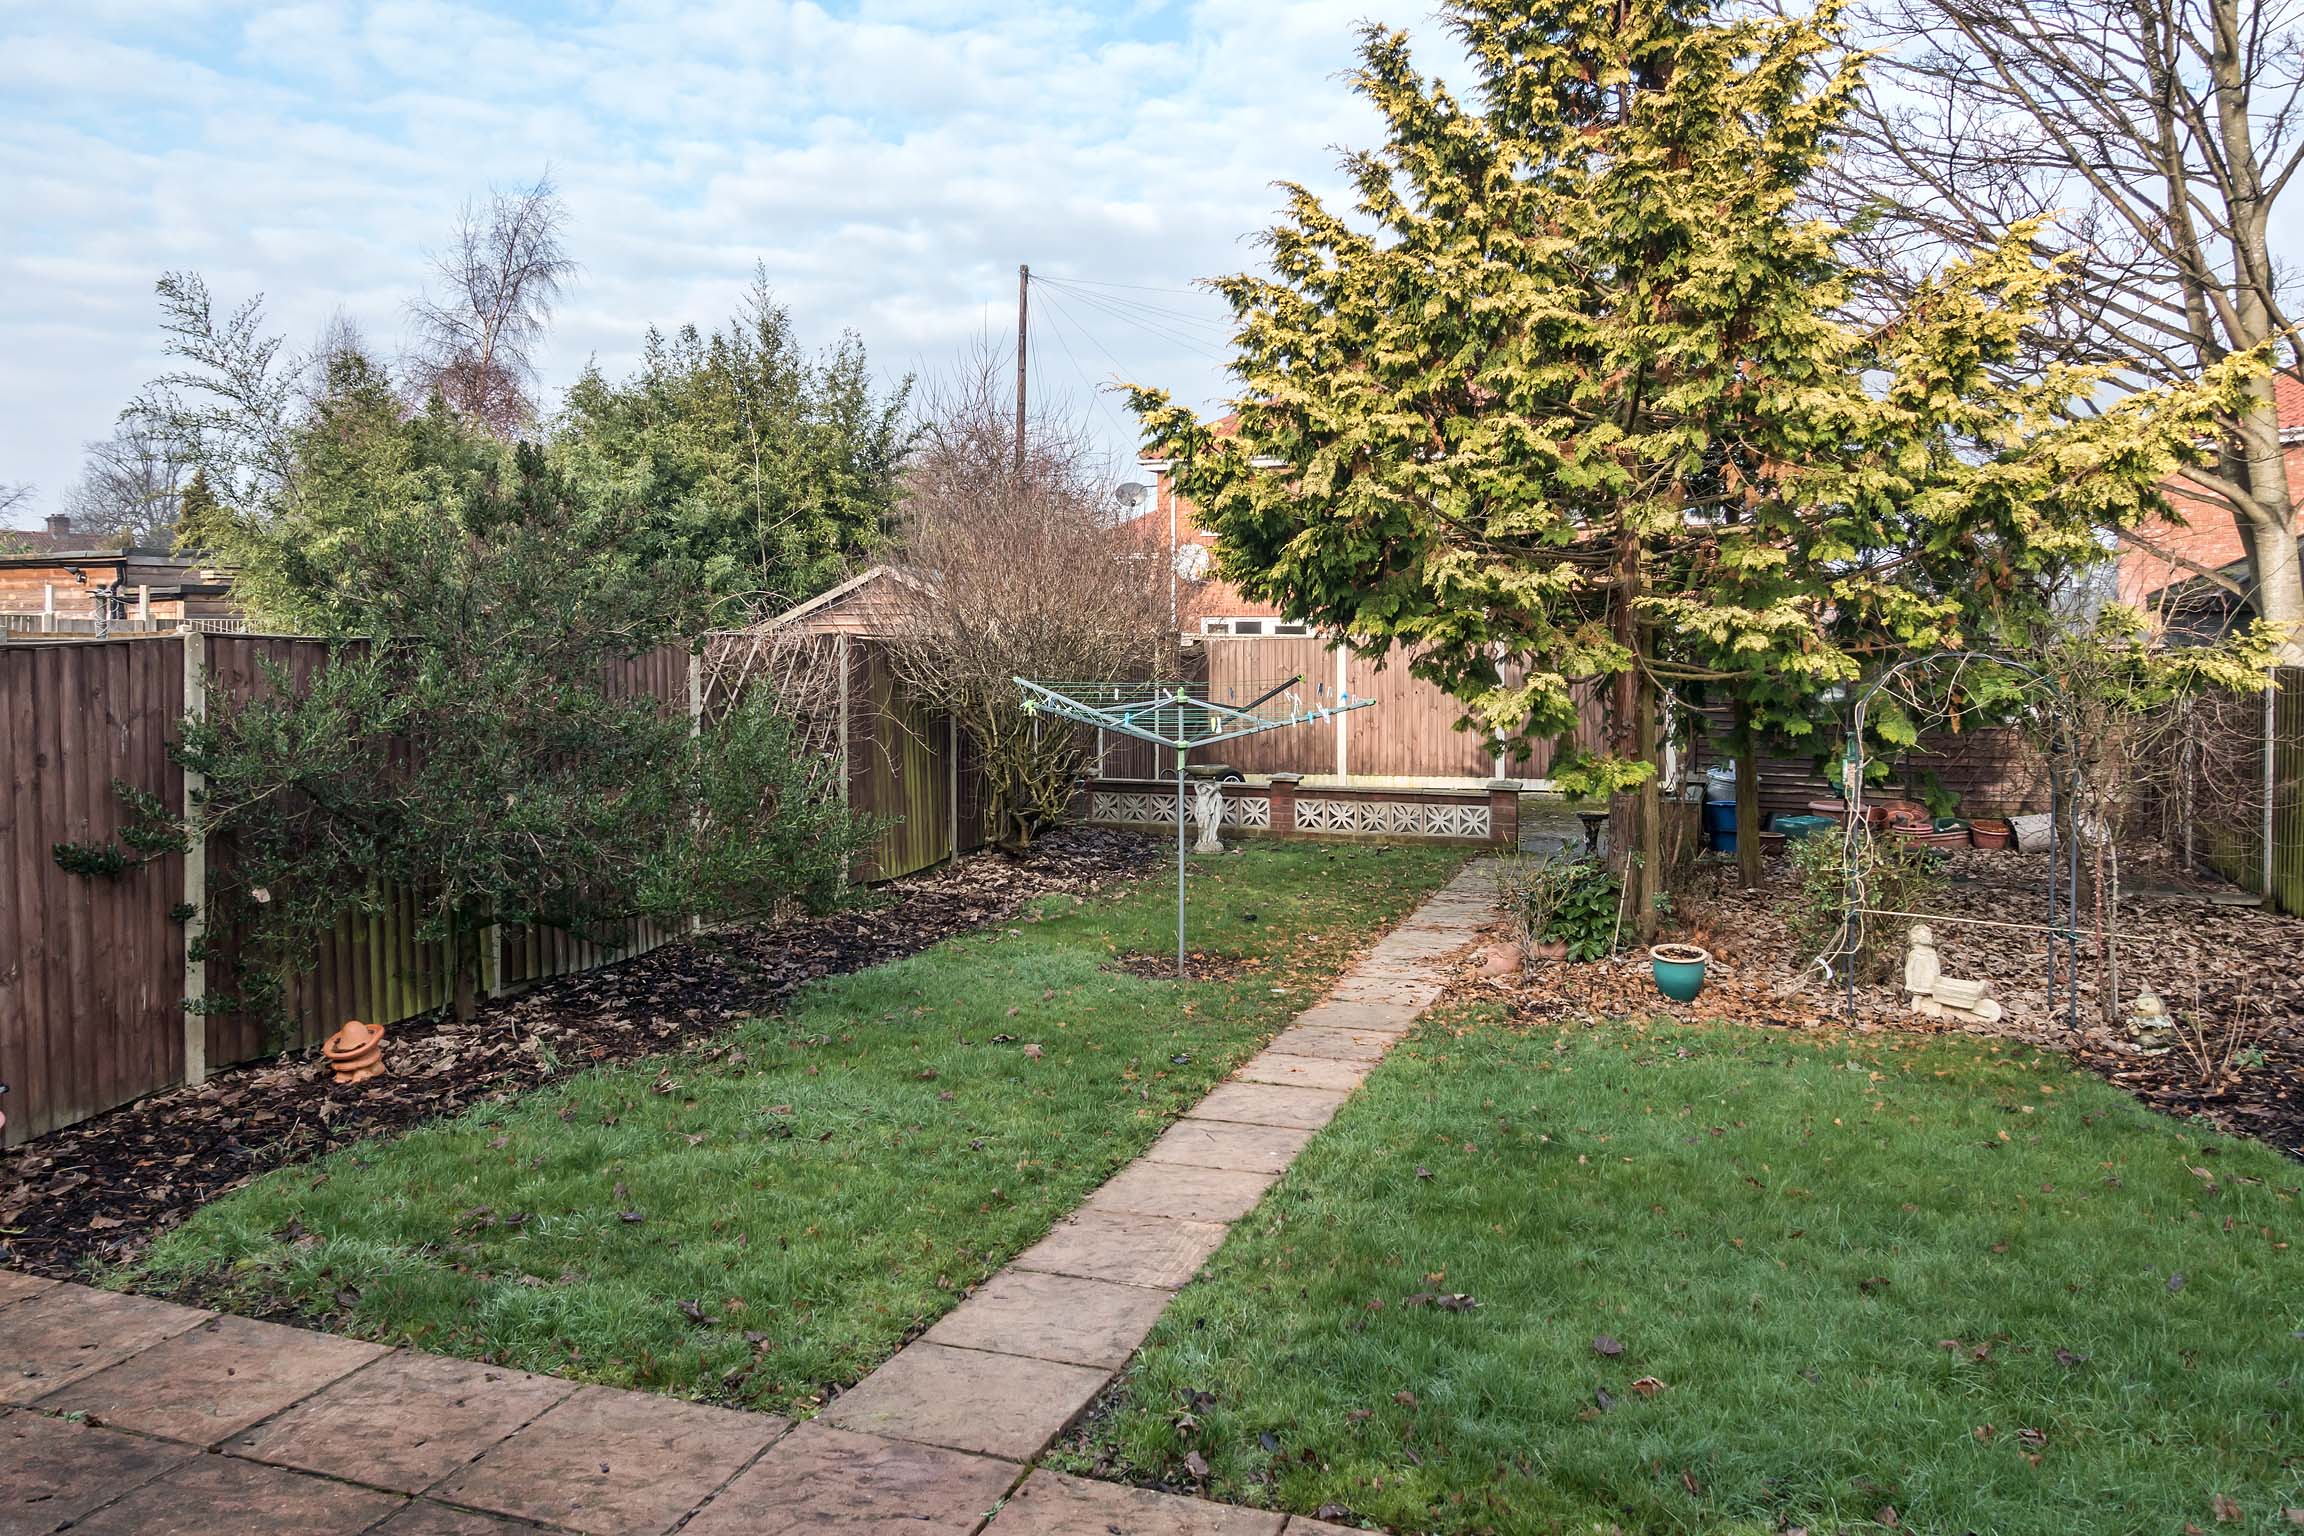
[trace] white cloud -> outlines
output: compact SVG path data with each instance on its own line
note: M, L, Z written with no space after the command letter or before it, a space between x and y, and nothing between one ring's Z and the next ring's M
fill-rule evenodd
M1242 238L1271 221L1278 178L1334 183L1334 145L1368 141L1374 121L1340 80L1369 0L1218 0L1109 9L991 0L870 0L837 9L803 0L573 0L561 19L448 0L301 0L287 5L116 2L0 15L0 482L36 479L49 505L76 474L81 440L104 433L118 407L161 365L150 283L164 269L198 268L226 303L263 291L276 329L301 342L341 307L380 340L393 340L462 201L551 168L569 206L571 243L584 268L543 361L555 388L595 356L613 372L629 366L647 325L719 324L760 262L808 337L857 331L889 373L937 367L982 330L1008 331L1018 261L1049 275L1174 290L1254 258ZM1039 340L1038 376L1054 391L1121 370L1199 401L1219 393L1217 302L1207 294L1107 289L1104 296L1187 313L1188 321L1051 294ZM1421 22L1423 0L1407 0L1397 21ZM1099 416L1117 440L1124 427L1106 403Z

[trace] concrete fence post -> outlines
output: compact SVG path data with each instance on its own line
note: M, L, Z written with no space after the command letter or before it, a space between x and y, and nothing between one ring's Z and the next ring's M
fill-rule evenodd
M183 997L183 1082L190 1087L204 1083L207 1074L205 997L207 990L207 965L202 951L208 919L207 869L204 820L205 776L189 765L182 770L183 811L186 841L183 863L183 904L190 910L182 927L184 946ZM188 626L183 632L183 707L188 723L206 720L207 636Z

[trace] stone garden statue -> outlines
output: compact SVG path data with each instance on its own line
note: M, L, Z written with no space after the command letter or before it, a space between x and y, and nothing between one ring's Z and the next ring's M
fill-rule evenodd
M1196 787L1193 816L1198 828L1198 836L1193 852L1204 854L1219 853L1223 851L1219 835L1222 820L1223 798L1220 786L1213 782L1203 782Z
M1991 997L1992 982L1945 977L1929 926L1915 923L1909 930L1910 949L1906 961L1904 984L1915 1012L1927 1017L1992 1024L2002 1017L2001 1003Z

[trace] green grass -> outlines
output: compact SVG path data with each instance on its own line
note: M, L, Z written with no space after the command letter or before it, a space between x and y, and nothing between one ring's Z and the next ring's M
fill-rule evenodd
M2273 1531L2304 1501L2304 1269L2298 1258L2300 1168L2266 1149L2161 1118L2054 1058L1957 1037L1936 1041L1615 1024L1525 1036L1480 1012L1427 1024L1388 1059L1161 1321L1084 1459L1135 1477L1185 1482L1188 1452L1206 1459L1212 1496L1306 1512L1333 1507L1408 1532L1874 1530L1985 1533ZM1470 1294L1476 1311L1411 1302L1430 1292ZM2239 1523L2219 1523L2219 1495L2239 1507Z
M1266 962L1228 982L1146 981L1110 967L1113 952L1173 950L1173 881L1156 868L1111 899L1043 898L1026 920L810 988L782 1015L740 1026L713 1047L585 1073L513 1102L266 1176L166 1234L119 1284L194 1288L224 1307L297 1313L339 1332L586 1379L746 1404L804 1409L830 1384L852 1382L1047 1229L1313 998L1348 959L1461 867L1459 851L1262 845L1192 866L1195 947Z

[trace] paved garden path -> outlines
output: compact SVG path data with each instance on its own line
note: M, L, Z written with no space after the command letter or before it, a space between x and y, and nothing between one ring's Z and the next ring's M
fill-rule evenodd
M0 1536L245 1532L245 1536L476 1536L540 1530L603 1536L764 1536L768 1533L897 1530L935 1536L1319 1536L1335 1526L1033 1470L1032 1461L1111 1380L1179 1289L1441 989L1447 963L1493 916L1491 876L1474 864L1383 940L1329 994L1041 1241L809 1423L576 1383L299 1330L0 1270Z

